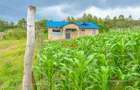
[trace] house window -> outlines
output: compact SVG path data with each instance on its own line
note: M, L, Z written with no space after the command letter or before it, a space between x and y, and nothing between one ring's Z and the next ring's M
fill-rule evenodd
M58 37L56 36L61 36L62 34L61 30L59 29L53 29L52 31L52 35Z
M80 30L84 32L85 30L84 29Z
M76 31L78 29L74 28L67 28L66 31Z
M60 29L54 29L51 31L56 32L61 32Z

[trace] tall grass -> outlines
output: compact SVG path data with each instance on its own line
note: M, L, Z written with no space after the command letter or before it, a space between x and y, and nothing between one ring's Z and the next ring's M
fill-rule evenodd
M21 86L22 78L23 66L22 62L23 63L24 52L25 44L25 40L4 40L0 41L0 90L20 90Z
M17 28L13 28L15 29L10 29L4 32L3 31L4 35L2 35L2 39L0 35L0 90L21 90L22 86L22 81L23 67L23 63L25 48L26 42L25 38L26 40L26 31L23 29ZM47 33L41 33L41 31L37 30L36 31L37 35L36 36L36 45L39 43L40 45L40 43L42 39L43 37L43 39L47 39ZM34 60L33 64L37 63L36 62L37 54L36 55L37 51L37 46L35 48L34 56ZM39 44L38 46L39 48Z
M26 37L26 30L19 28L13 28L15 29L10 29L2 33L4 33L4 34L0 39L3 40L16 40L25 39Z
M98 36L85 37L74 40L71 40L60 42L59 41L49 42L41 49L41 53L39 53L40 58L39 56L40 63L36 65L35 69L38 82L37 81L38 87L38 89L43 90L41 89L56 90L139 90L140 88L140 32L138 31L131 31L125 32L127 31L123 32L110 32L98 35Z

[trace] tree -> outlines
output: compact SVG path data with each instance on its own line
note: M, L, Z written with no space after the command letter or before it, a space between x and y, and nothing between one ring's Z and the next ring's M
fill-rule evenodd
M114 17L113 18L114 21L117 20L117 17L116 16Z
M4 20L0 20L0 32L2 32L8 30L10 28L14 28L14 23L13 22L9 22Z
M69 15L67 18L67 21L71 21L71 17Z
M70 22L75 22L75 18L72 16L68 16L66 20Z
M26 22L25 18L23 18L19 20L17 24L17 27L25 29L26 25Z
M110 16L108 14L105 18L105 21L107 21L111 20Z
M130 15L129 14L128 20L133 20L132 16Z
M95 21L96 23L98 19L95 15L93 18L94 23Z
M97 23L104 23L103 19L101 18L100 17L97 21Z
M77 19L71 16L69 16L67 17L67 21L72 22L88 22L95 23L99 24L100 30L102 30L102 32L107 31L107 25L106 27L105 22L102 18L98 18L95 16L90 15L92 14L88 14L84 13L82 17L78 18ZM104 30L103 31L103 29L104 29Z
M124 20L124 18L125 20L124 15L120 15L119 18L119 20Z
M46 25L46 21L47 20L43 19L36 22L36 29L38 29L46 33L47 31Z
M88 22L92 22L93 18L91 14L88 14L86 18Z

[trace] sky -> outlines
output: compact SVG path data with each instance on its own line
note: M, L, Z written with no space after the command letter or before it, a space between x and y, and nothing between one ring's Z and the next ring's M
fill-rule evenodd
M1 0L0 5L0 19L3 19L11 21L16 21L20 19L21 18L26 18L26 14L27 8L29 5L33 5L37 7L37 13L36 15L37 19L42 19L57 20L63 20L67 17L69 16L80 17L85 13L94 15L98 17L104 18L108 15L111 17L118 16L121 14L127 17L131 14L134 19L139 19L140 17L140 0Z

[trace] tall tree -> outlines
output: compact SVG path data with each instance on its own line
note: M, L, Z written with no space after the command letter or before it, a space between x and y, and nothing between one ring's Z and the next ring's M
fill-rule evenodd
M119 20L124 20L124 18L125 20L124 15L119 15Z
M117 20L117 17L116 16L114 17L113 18L114 21Z
M128 20L133 20L132 16L130 15L129 14Z
M40 30L44 32L47 32L46 24L46 20L44 19L37 21L36 24L36 29Z
M105 18L105 21L107 21L111 20L110 16L108 14Z
M26 22L25 18L20 19L17 23L17 27L22 28L24 28L25 30L26 26Z

